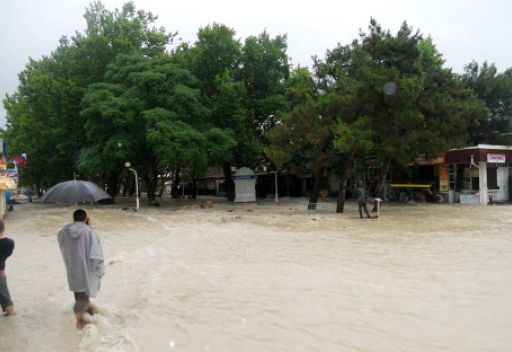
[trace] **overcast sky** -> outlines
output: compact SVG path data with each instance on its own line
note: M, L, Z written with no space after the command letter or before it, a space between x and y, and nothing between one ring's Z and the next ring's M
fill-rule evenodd
M479 62L488 61L496 64L500 72L512 66L512 0L316 0L312 1L292 0L262 0L254 1L232 0L189 0L183 1L161 0L139 0L135 2L137 8L152 12L159 17L157 25L163 26L169 31L177 31L184 41L193 42L198 28L214 22L221 23L235 29L239 38L260 34L265 28L271 35L288 34L288 53L294 65L311 66L311 55L323 56L326 50L334 47L338 43L347 44L357 37L360 28L365 29L369 22L370 17L374 17L383 27L396 33L402 21L406 21L425 35L431 35L438 49L444 55L446 65L461 73L465 65L473 60ZM61 36L71 36L77 31L83 31L85 24L83 17L88 0L0 0L0 96L2 100L6 93L11 94L16 90L18 83L17 74L24 69L29 57L38 59L55 49ZM108 9L120 8L125 1L118 0L103 0ZM0 126L5 126L5 111L0 103Z

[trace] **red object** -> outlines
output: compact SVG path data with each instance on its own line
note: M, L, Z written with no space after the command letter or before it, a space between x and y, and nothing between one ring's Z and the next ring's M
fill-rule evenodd
M19 164L23 166L25 165L27 161L26 160L23 156L17 155L12 159L14 160Z

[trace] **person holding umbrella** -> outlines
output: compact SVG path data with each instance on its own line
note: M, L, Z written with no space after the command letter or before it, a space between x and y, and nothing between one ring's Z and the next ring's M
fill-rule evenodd
M73 214L73 223L67 225L59 231L57 236L59 245L66 268L69 287L70 291L74 292L75 301L74 310L76 321L76 327L81 330L87 322L84 318L86 312L91 314L95 314L95 307L91 304L89 299L96 297L98 291L101 283L101 279L104 274L104 263L103 252L100 240L95 230L90 226L91 224L86 212L82 209L78 209Z

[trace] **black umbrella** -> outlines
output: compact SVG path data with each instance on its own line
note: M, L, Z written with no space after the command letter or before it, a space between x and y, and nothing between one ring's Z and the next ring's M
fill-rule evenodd
M111 198L106 192L91 182L78 180L72 180L64 182L55 185L46 192L42 199L43 203L65 203L69 204L85 202L96 202L103 199Z

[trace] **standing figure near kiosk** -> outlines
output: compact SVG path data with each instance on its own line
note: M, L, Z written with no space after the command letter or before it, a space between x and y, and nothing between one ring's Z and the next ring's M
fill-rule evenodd
M371 216L369 212L367 207L367 203L366 190L363 182L361 181L357 181L355 191L355 193L357 197L358 205L358 209L360 216L361 220L363 217L363 209L368 219L369 218L376 218L376 216Z

